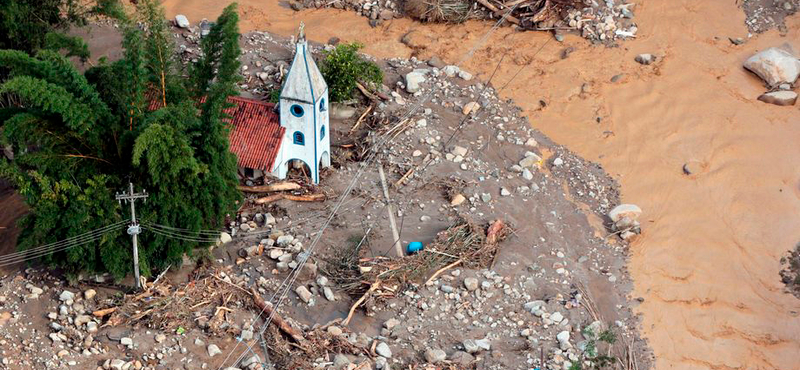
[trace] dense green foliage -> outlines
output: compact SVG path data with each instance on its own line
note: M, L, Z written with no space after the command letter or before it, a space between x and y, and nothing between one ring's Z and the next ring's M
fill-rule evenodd
M66 37L48 38L51 33L65 32L70 25L85 25L88 17L95 14L119 15L120 9L116 0L101 0L93 1L71 0L0 0L0 49L10 49L19 50L32 54L43 48L50 47L60 48L66 46L71 50L79 43L79 39Z
M320 70L328 85L329 89L329 94L331 101L338 102L344 101L352 98L355 92L357 83L361 83L376 88L382 83L383 77L382 71L378 65L362 57L357 51L364 46L358 43L351 43L347 44L339 44L332 51L323 51L324 57L320 64Z
M0 49L0 64L6 68L8 77L0 83L0 95L17 104L0 107L1 144L11 144L15 155L14 162L0 161L0 175L13 182L32 211L21 222L20 249L27 249L87 232L130 217L128 207L114 200L115 192L127 190L129 180L139 189L145 188L150 195L146 203L137 202L137 217L143 224L154 223L192 230L219 228L241 197L236 188L236 157L228 150L228 130L223 120L227 97L236 93L239 48L238 19L234 4L226 8L202 44L205 56L185 72L174 58L169 31L156 0L140 1L135 17L121 19L124 53L122 60L94 66L81 75L63 56L45 49L32 56L22 51ZM119 278L132 271L130 238L125 232L115 232L96 243L70 249L45 257L46 262L62 267L69 273L109 271ZM145 231L140 236L140 267L144 276L167 266L179 264L184 254L190 254L196 243L164 237ZM147 107L150 102L159 102L157 111Z

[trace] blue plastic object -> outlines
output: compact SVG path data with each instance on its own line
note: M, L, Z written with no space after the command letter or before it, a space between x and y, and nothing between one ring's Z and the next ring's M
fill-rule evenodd
M424 245L420 242L415 242L417 241L413 242L410 242L407 247L407 252L408 254L412 254L420 251L424 249Z

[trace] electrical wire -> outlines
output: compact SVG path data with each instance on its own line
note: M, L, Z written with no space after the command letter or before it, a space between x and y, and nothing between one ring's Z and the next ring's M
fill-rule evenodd
M125 229L125 224L129 221L122 221L117 223L113 224L94 230L57 242L52 243L23 251L7 254L0 257L0 267L12 265L31 260L55 253L63 251L90 243L100 239L110 232Z

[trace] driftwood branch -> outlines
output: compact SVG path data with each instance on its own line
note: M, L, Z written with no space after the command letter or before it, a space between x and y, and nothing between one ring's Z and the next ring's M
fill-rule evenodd
M274 311L272 304L268 305L258 293L255 289L251 289L251 293L255 304L261 311L261 316L266 319L271 317L271 324L275 325L278 329L293 339L296 343L303 343L304 338L301 332L293 327Z
M497 15L499 15L503 14L503 12L487 0L475 0L479 3ZM520 24L520 20L510 14L508 14L505 19L505 20L514 24L518 25Z
M238 186L237 189L244 192L251 193L265 193L281 191L288 191L301 189L301 185L293 182L280 182L280 183L258 186Z
M254 202L259 205L266 204L274 202L285 199L288 200L300 202L311 202L324 201L326 198L325 194L318 194L297 195L285 194L274 194L269 196L256 199Z
M370 286L369 290L353 304L349 311L347 318L342 322L342 326L347 326L352 318L354 314L356 309L362 304L373 291L379 288L380 284L380 279Z

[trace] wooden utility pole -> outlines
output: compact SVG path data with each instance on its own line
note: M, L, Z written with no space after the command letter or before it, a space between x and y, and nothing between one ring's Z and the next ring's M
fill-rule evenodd
M132 236L132 240L135 286L137 290L141 288L138 254L138 234L142 231L136 220L135 207L135 201L138 199L143 199L146 203L147 194L145 190L141 193L134 193L133 183L129 183L129 192L125 193L117 193L116 198L120 204L123 200L130 204L131 208L131 224L127 230L128 234Z
M394 241L394 248L398 257L403 257L404 255L400 241L399 233L398 232L393 209L392 204L389 197L388 189L384 172L382 164L378 163L378 168L382 186L383 192L387 206L389 218L392 234Z

